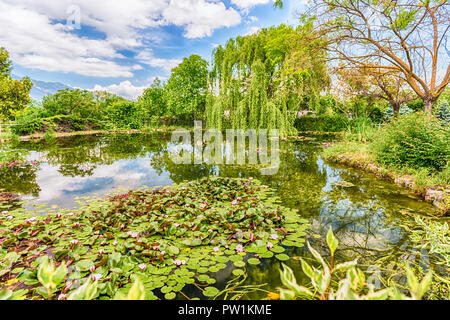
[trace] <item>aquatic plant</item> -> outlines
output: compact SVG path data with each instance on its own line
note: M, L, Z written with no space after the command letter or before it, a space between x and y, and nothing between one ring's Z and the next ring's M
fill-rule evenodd
M90 279L98 284L94 299L108 299L126 296L132 285L132 278L140 280L144 285L147 299L174 299L179 294L186 296L181 290L190 285L200 288L204 297L211 298L220 293L215 286L215 273L228 267L235 268L233 275L238 277L243 275L246 264L258 264L260 259L274 257L284 262L290 258L284 252L286 246L303 247L307 221L299 217L295 211L278 205L270 190L255 179L235 179L210 177L195 181L157 189L143 189L94 200L71 212L60 210L56 212L30 217L30 213L23 210L14 210L6 213L13 218L0 221L0 256L2 263L0 267L0 281L8 290L27 289L26 296L34 299L54 297L64 294L70 295ZM62 270L67 266L68 278L61 282L52 280L38 290L35 286L44 278L38 268L48 256L55 259L55 267L50 263L43 270ZM16 279L14 285L7 282ZM268 241L274 245L269 248Z
M396 300L421 300L429 288L432 282L432 273L430 269L420 282L409 266L405 266L405 271L407 280L407 284L410 296L406 296L395 286L388 287L383 289L377 290L374 285L366 281L366 277L362 271L357 268L357 260L342 263L334 265L334 255L339 243L330 227L326 238L331 257L329 264L325 261L318 251L312 248L308 242L308 249L317 262L321 263L322 269L318 269L310 265L302 258L300 258L303 271L311 281L311 289L298 285L296 278L292 269L283 264L283 270L280 270L281 281L285 287L279 289L281 300L291 300L300 298L307 299L334 300L385 300L389 299ZM345 272L345 278L339 278L339 274ZM332 278L337 276L338 280Z

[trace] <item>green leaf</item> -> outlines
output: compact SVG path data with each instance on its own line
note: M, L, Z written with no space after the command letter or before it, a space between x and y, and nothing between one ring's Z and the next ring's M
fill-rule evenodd
M332 227L330 227L326 237L327 243L331 253L331 256L334 256L335 251L338 246L339 242L338 241L335 237L333 233Z

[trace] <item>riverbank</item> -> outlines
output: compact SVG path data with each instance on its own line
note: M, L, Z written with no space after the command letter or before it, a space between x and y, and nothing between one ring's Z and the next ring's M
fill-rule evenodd
M57 138L75 136L93 135L102 134L127 133L126 134L138 133L159 132L171 132L177 128L167 127L169 128L163 128L141 129L117 130L95 130L85 131L63 132L56 132L51 134L52 137ZM31 135L21 136L17 138L20 141L25 141L40 140L45 139L46 135L45 133L36 133ZM10 142L15 139L11 136L0 139L0 144Z
M431 203L441 210L442 215L448 215L450 211L450 185L444 181L449 178L425 176L422 172L417 172L407 168L400 170L391 168L387 168L378 164L376 160L369 150L367 143L359 142L342 142L334 144L329 144L325 145L324 157L327 161L361 169L367 172L374 174L380 178L387 179L396 184L410 189L416 192L424 200Z

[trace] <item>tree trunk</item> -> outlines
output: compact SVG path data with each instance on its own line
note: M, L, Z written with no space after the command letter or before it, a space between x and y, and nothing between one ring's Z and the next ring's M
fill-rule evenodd
M400 109L400 104L396 103L391 103L391 104L393 108L393 117L396 118L398 117Z
M434 103L435 105L436 100L428 98L424 99L424 111L429 114L431 114L433 109Z

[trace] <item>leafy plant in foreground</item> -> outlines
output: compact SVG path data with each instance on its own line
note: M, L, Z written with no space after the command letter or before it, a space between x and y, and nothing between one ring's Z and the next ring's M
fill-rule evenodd
M407 266L405 268L408 288L411 296L409 297L403 294L395 287L390 287L379 290L376 290L374 285L366 282L366 278L363 272L356 267L357 260L334 265L334 253L339 244L333 233L331 227L327 234L327 242L331 255L331 260L329 264L324 260L320 254L307 243L309 250L313 256L322 266L321 270L311 266L303 259L301 259L302 270L311 279L312 289L307 288L298 284L292 269L283 264L283 270L280 270L281 280L286 288L279 288L280 296L281 300L292 300L300 298L307 299L334 300L385 300L389 299L398 300L420 300L424 296L431 284L432 280L432 274L431 270L419 281L412 270ZM332 277L342 271L346 271L346 277L335 284Z

